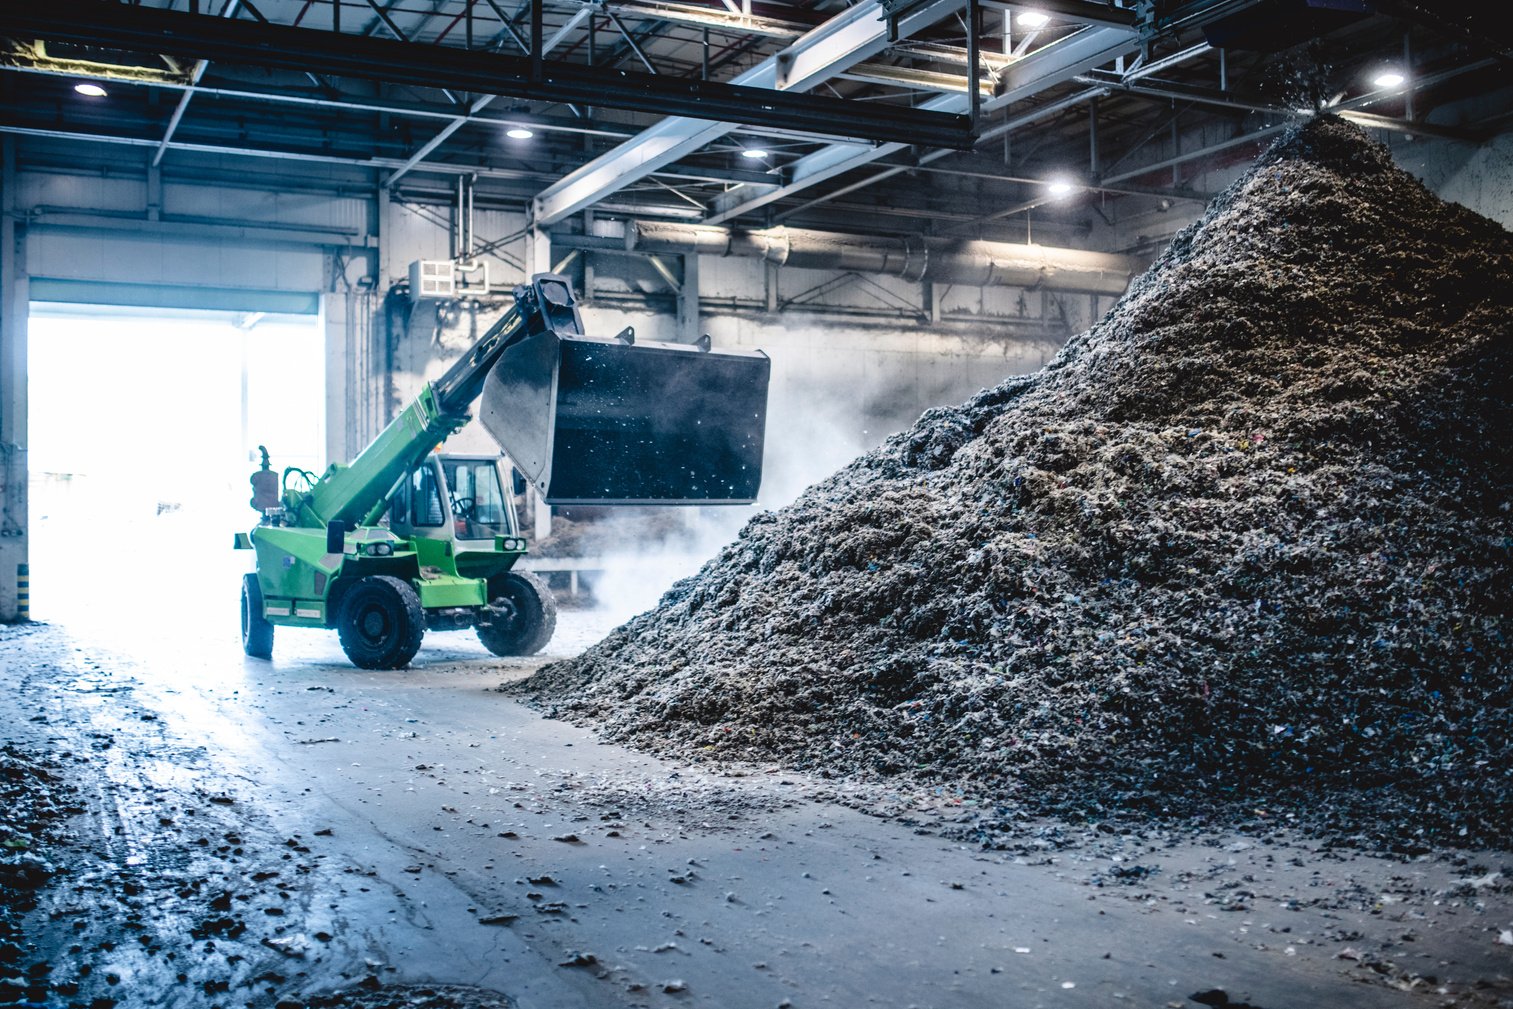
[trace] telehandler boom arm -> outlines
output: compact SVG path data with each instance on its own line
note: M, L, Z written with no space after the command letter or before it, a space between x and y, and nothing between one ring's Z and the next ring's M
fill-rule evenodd
M629 327L614 338L586 337L569 283L559 275L541 274L515 289L515 303L446 373L426 387L349 465L334 464L307 490L284 491L285 520L296 527L323 528L339 521L348 528L378 521L391 491L448 436L467 422L472 404L483 396L482 423L548 503L744 503L754 500L759 486L770 362L761 352L711 352L707 337L698 345L638 342Z
M350 527L378 520L390 490L452 433L468 420L468 410L481 391L488 370L496 363L503 348L525 331L524 321L533 309L531 297L517 298L517 302L438 380L427 385L348 466L333 464L308 492L299 492L294 504L293 525L321 528L337 521Z

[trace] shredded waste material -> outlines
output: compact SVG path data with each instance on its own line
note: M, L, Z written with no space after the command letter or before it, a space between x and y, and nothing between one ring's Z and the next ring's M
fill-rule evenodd
M577 659L551 664L515 688L559 717L594 723L607 738L694 759L775 763L831 776L930 788L979 800L984 837L1034 814L1113 823L1154 818L1213 825L1265 821L1402 848L1513 843L1513 673L1507 636L1513 604L1513 236L1493 222L1434 197L1356 126L1322 115L1282 139L1181 235L1100 324L1074 338L1041 373L1011 379L956 408L938 409L779 510L758 516L702 570Z
M30 951L25 923L27 914L36 908L39 895L51 885L58 870L49 857L65 816L79 810L71 805L71 791L58 780L56 763L8 742L0 748L0 1004L43 1004L47 991L46 970L33 969L26 961Z

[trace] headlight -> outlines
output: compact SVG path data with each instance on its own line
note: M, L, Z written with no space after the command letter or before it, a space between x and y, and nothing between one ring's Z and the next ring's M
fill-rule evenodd
M386 542L367 544L366 552L371 556L388 556L392 554L393 548L391 544Z

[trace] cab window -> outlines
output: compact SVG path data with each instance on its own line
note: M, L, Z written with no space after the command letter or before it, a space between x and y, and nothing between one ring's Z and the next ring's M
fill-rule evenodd
M413 472L411 480L411 525L419 527L441 527L445 520L433 465L426 464L419 467Z
M498 473L498 466L492 460L456 460L442 462L451 497L457 536L462 539L481 539L511 534L513 529Z

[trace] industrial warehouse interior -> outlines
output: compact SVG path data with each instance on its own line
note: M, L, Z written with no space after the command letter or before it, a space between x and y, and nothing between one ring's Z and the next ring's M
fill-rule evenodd
M1513 31L1496 3L1374 0L0 0L0 981L0 1006L256 1009L853 1009L1513 1008Z

